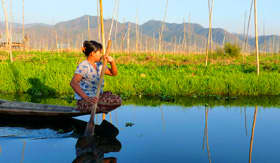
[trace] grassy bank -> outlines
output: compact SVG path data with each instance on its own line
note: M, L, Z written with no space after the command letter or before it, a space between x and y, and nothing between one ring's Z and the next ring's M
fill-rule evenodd
M203 55L196 55L164 54L160 55L148 54L111 54L115 57L118 64L119 74L117 77L105 77L105 90L110 90L125 97L136 96L157 96L163 99L178 96L190 96L194 97L211 95L226 96L249 96L272 95L280 95L280 60L278 54L273 54L261 56L261 72L260 77L256 75L254 62L256 57L247 55L244 61L242 57L232 57L213 55L210 58L210 65L205 69ZM83 54L71 53L41 52L30 52L23 54L20 52L14 52L15 58L14 63L10 63L7 59L0 60L0 73L1 77L0 82L0 91L3 93L17 94L26 93L38 96L52 96L64 94L72 94L73 92L69 84L78 63L84 59ZM8 56L3 51L0 56Z

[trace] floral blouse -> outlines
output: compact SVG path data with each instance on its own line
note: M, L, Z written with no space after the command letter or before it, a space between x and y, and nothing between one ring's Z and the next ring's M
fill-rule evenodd
M82 76L82 80L80 82L80 86L83 91L87 96L91 97L95 97L97 92L97 89L100 78L102 67L102 63L100 62L95 63L96 65L96 69L86 60L85 60L79 64L75 72L75 74L79 74ZM82 100L82 99L79 95L75 93L75 95L74 95L76 100ZM100 92L101 94L103 91L104 83L104 79L103 81Z

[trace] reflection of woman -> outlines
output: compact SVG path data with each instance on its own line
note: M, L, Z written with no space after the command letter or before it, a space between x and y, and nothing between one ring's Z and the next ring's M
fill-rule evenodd
M108 158L104 158L104 153L115 152L119 152L121 148L121 144L116 138L119 132L117 128L110 123L105 120L99 126L95 126L95 136L87 137L80 137L77 142L76 145L76 154L77 156L73 163L116 163L117 159L112 157Z

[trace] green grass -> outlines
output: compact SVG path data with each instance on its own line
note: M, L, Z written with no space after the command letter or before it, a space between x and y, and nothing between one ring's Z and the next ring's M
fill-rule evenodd
M162 54L163 55L141 54L125 54L115 53L114 56L118 64L119 75L116 77L105 77L105 89L121 95L124 97L141 96L153 96L168 100L173 97L182 96L192 96L192 97L213 95L222 96L250 96L273 95L280 95L280 54L269 54L261 56L261 74L257 77L254 62L256 57L252 56L246 56L246 64L242 64L243 60L242 56L236 57L213 55L210 56L210 65L206 68L204 65L204 55ZM11 63L7 60L0 60L0 73L1 77L0 82L0 92L10 94L18 94L27 93L32 95L41 97L50 96L56 96L74 94L69 84L78 63L84 59L83 55L79 53L36 52L29 52L24 54L21 52L14 52L15 62ZM0 52L0 55L8 58L6 52Z

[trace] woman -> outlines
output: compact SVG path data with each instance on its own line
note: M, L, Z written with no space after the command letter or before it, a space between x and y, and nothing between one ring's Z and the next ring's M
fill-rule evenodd
M76 70L74 75L70 84L73 89L75 92L75 99L78 100L77 103L78 108L77 109L84 112L88 112L92 109L93 105L99 100L96 97L97 91L97 87L100 80L100 76L102 68L101 58L102 54L102 48L103 48L101 44L95 41L84 41L82 50L85 55L87 59L80 63ZM114 76L116 76L118 72L116 64L113 58L109 56L104 57L111 66L111 68L106 68L105 73L105 75ZM104 81L103 81L100 94L104 93L103 92Z

